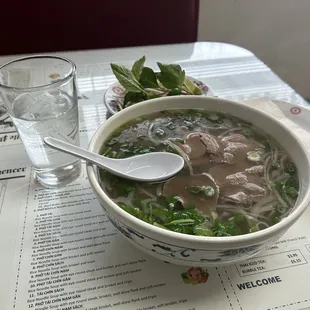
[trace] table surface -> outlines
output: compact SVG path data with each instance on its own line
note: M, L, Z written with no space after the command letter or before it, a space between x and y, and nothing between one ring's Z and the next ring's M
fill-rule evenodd
M310 104L285 83L269 68L250 52L239 47L227 44L199 42L199 43L127 48L56 53L59 55L67 57L76 63L78 70L78 86L80 98L79 102L80 118L81 145L86 146L94 132L106 118L106 109L103 102L103 95L107 88L116 80L110 68L110 63L119 63L130 66L136 60L144 55L146 56L146 64L151 67L156 68L156 62L171 63L179 63L188 75L200 80L209 86L216 96L240 101L253 98L266 97L305 107ZM24 162L28 160L26 154L22 151L22 145L12 143L9 160L7 155L0 151L0 166L6 167L8 162ZM0 242L6 245L8 252L13 251L8 245L14 241L12 236L0 236ZM0 135L10 131L2 121L0 116ZM0 64L15 58L16 56L0 57ZM3 271L2 277L9 276L9 269ZM13 223L6 224L18 227L18 220ZM11 213L17 212L17 208L9 210ZM5 204L2 209L10 209ZM1 199L0 201L0 216L1 214ZM2 186L0 181L0 195Z
M182 44L114 49L81 51L73 52L62 52L56 54L67 57L76 62L78 69L78 84L80 92L86 95L90 93L103 94L108 87L115 79L110 68L110 63L116 62L129 66L136 60L144 55L146 56L146 64L151 67L156 68L156 62L172 63L173 62L179 63L185 70L188 75L196 78L209 85L216 95L224 98L236 100L242 100L259 97L267 97L292 103L293 104L307 107L308 103L302 98L289 86L285 83L267 66L250 52L240 47L224 43L208 42L199 42L191 44ZM0 57L0 64L13 59L17 56L8 56L6 57ZM103 102L97 102L99 106Z

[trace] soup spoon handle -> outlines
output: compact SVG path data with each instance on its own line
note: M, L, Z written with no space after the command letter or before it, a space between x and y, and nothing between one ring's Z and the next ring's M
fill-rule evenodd
M50 137L44 137L44 142L49 146L53 148L74 156L88 161L93 163L100 167L107 168L109 171L109 169L108 165L112 163L113 159L107 158L101 155L94 153L82 148L66 142Z
M146 154L142 154L131 157L119 159L109 158L99 154L91 152L69 143L50 137L45 137L44 141L48 146L92 163L116 175L138 181L158 181L170 178L183 168L184 162L183 158L175 154L164 152L155 152Z

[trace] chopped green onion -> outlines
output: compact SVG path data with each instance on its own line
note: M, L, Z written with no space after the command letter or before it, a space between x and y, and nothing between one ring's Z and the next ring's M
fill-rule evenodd
M194 233L195 235L204 236L214 236L214 234L210 228L206 227L206 225L204 224L199 224L194 227Z
M193 225L195 222L195 220L191 219L178 219L180 220L175 220L165 224L166 226L173 225Z
M279 169L280 168L280 164L278 163L273 163L271 166L272 169L275 170Z
M186 189L189 193L194 195L205 194L207 196L211 197L215 195L215 191L213 187L209 186L190 186L186 187Z
M254 226L249 229L249 233L257 232L258 230L256 226Z
M168 229L164 226L156 222L153 222L153 225L160 228L165 229L167 230Z
M295 168L294 164L290 163L292 164L288 164L284 167L284 171L289 174L294 174L296 171L296 166Z
M285 188L285 193L289 196L293 198L297 198L298 196L298 191L293 187L287 187L289 188Z

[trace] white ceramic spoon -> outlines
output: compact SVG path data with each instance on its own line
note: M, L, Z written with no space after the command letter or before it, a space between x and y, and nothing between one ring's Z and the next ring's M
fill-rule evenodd
M116 175L121 177L138 181L161 181L170 178L182 169L184 165L184 161L182 157L178 155L166 152L156 152L144 154L122 159L115 159L106 157L86 150L69 143L51 137L47 137L43 139L47 145L53 148L90 162Z

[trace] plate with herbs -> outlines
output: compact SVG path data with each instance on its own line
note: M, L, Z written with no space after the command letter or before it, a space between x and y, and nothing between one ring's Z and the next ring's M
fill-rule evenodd
M202 82L192 77L186 75L185 71L177 64L163 64L159 62L157 63L159 70L155 71L151 68L144 65L146 58L143 56L133 64L131 69L125 67L125 66L111 63L111 66L113 73L117 79L107 90L104 96L104 102L108 111L112 115L134 104L147 100L166 96L185 95L194 95L213 96L212 90Z

